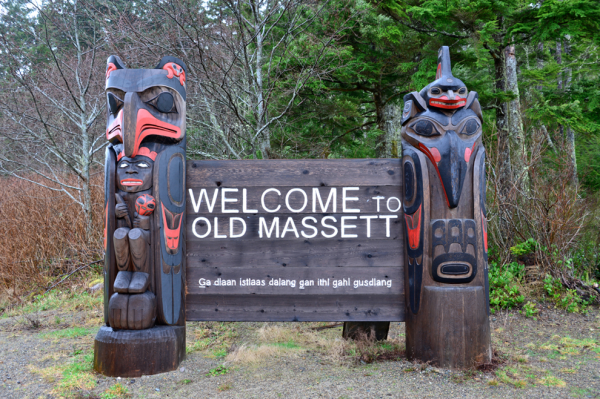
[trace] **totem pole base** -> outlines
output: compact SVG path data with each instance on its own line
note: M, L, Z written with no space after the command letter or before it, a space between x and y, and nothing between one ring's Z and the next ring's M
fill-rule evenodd
M419 311L417 315L412 314L409 309L406 319L406 340L407 356L409 360L419 360L436 366L448 368L470 368L491 362L491 341L489 319L487 312L485 291L483 287L441 287L425 286Z
M345 322L344 325L342 334L344 339L350 339L354 340L365 339L373 339L377 341L387 340L390 324L390 322Z
M94 345L94 370L106 376L117 377L139 377L143 375L151 375L176 370L185 357L186 349L185 326L156 326L150 329L140 330L114 330L110 327L102 326L97 334Z

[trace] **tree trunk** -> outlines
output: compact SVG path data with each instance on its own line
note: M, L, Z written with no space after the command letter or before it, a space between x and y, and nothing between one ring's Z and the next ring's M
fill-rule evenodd
M510 221L511 219L510 197L512 182L510 139L508 129L508 114L506 102L499 102L496 106L496 126L498 141L498 152L496 176L498 197L499 226L501 235L507 241L505 247L511 246L513 234ZM496 82L495 87L497 93L506 91L506 76L505 51L496 51L494 54L495 78Z
M506 91L512 92L515 98L507 103L507 121L508 135L510 139L514 180L518 187L527 190L529 186L529 179L528 175L524 135L520 107L520 96L518 84L517 68L517 64L514 45L510 45L505 48L506 76Z
M387 103L383 108L383 128L385 140L382 155L383 158L397 158L401 152L401 145L400 134L401 128L400 124L401 108L398 104Z
M257 131L263 129L258 138L259 142L259 147L262 159L266 159L269 158L270 148L270 132L268 127L265 127L267 115L266 114L266 105L263 93L263 75L262 71L264 40L261 26L257 19L256 32L256 62L257 106Z
M568 164L570 169L571 177L570 175L571 184L576 185L578 184L577 166L576 156L575 137L575 133L571 127L567 125L565 134L566 144L566 151L568 159ZM571 85L572 75L572 71L570 67L565 68L564 74L565 79L564 86L565 90L569 90ZM564 45L564 52L568 57L571 51L570 38L567 34L566 41Z

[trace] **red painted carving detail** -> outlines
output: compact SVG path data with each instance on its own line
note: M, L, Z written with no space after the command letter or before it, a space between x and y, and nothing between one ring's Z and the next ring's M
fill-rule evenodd
M111 141L111 140L116 138L119 142L123 142L122 134L123 114L123 110L120 110L115 119L108 127L106 133L107 140Z
M182 213L176 214L172 213L161 204L165 239L165 243L168 250L175 252L178 248L180 236L180 232L182 217Z
M462 107L466 105L466 99L459 97L461 96L456 96L455 99L448 99L445 95L438 98L433 98L429 99L429 105L439 108L450 109L456 109Z
M466 163L468 163L470 159L471 154L474 152L474 149L477 143L477 141L475 141L475 142L471 148L470 149L468 148L465 149L465 153L464 158Z
M113 63L108 63L106 73L106 79L108 79L110 75L111 72L118 69L116 65Z
M437 67L436 74L436 80L440 78L441 76L441 63L439 63Z
M464 157L466 163L468 163L469 162L472 151L470 148L466 148L465 150Z
M139 109L137 116L137 124L134 147L132 157L136 156L140 150L140 146L144 138L150 135L156 135L169 138L177 139L181 137L181 129L178 127L166 122L161 121L153 116L152 116L150 112L144 109Z
M156 160L157 154L156 152L152 151L146 147L141 147L138 152L138 156L139 155L145 156L150 158L154 161Z
M405 219L407 227L409 245L411 249L418 249L420 242L421 218L421 214L422 204L413 215L405 215Z
M441 160L441 156L437 148L432 148L431 149L427 147L421 143L419 143L419 148L430 160L434 166L438 175L440 182L442 186L442 190L444 193L448 206L450 206L448 198L442 181L441 175L439 171L437 163ZM433 149L435 149L435 154L431 153Z
M167 77L167 78L171 79L174 77L178 77L181 85L185 87L185 72L182 67L175 63L169 62L162 68L168 72Z
M136 200L135 205L136 212L140 215L144 216L148 216L153 213L156 206L156 201L153 196L148 194L144 194L139 196Z

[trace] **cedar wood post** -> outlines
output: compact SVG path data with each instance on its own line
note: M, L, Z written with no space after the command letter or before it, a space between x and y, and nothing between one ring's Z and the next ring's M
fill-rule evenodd
M491 362L491 342L489 320L489 291L487 253L487 225L485 203L485 152L482 142L482 114L476 91L469 92L463 82L452 75L448 46L439 49L436 80L418 92L412 92L405 96L402 123L404 186L404 207L406 235L406 341L408 358L431 362L442 367L466 368Z
M104 296L105 324L98 333L95 342L94 369L108 376L133 377L175 370L185 356L185 147L185 117L186 109L185 64L177 58L165 56L154 69L128 69L118 56L109 56L106 70L107 118L106 136L109 143L106 151L105 172L105 228L104 233L105 263L104 272L105 292Z

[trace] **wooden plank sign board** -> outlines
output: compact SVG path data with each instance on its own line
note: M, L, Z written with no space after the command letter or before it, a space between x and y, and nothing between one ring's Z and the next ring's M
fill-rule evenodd
M188 161L187 170L186 245L187 249L186 296L186 320L244 321L404 321L404 220L401 203L402 172L400 159L339 159L326 160Z

